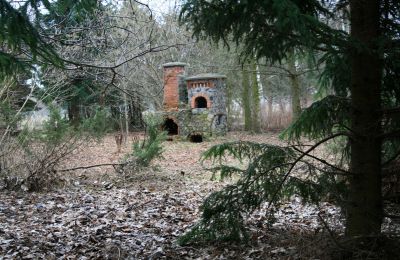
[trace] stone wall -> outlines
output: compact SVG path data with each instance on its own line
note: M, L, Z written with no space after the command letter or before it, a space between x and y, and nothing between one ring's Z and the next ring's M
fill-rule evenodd
M191 108L194 108L193 103L194 105L194 98L201 96L208 96L207 100L211 102L210 106L210 113L215 114L226 114L226 102L225 83L223 79L214 79L209 81L213 82L212 83L211 87L202 86L189 88L188 91L188 101L190 105L191 103Z
M194 114L191 109L181 109L174 111L158 111L154 113L161 117L165 119L172 119L178 126L178 136L184 138L188 138L190 135L197 134L201 135L207 138L213 135L211 126L213 122L214 118L207 112L209 111L204 111Z

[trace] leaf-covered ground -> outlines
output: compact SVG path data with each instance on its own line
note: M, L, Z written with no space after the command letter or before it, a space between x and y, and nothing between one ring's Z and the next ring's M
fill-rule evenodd
M279 144L278 138L272 134L246 136L235 132L222 139L200 143L178 142L165 142L164 159L158 160L148 169L139 171L127 176L117 175L112 167L99 167L64 173L64 187L52 192L42 193L20 193L4 191L0 193L0 258L9 259L17 258L32 259L225 259L293 259L304 258L325 259L329 248L334 244L334 238L329 235L330 229L341 230L342 226L339 209L326 202L319 207L312 205L305 205L296 197L282 205L275 215L277 222L270 227L265 215L266 205L249 216L247 225L250 233L250 241L246 244L219 244L204 246L180 246L176 244L176 239L199 219L199 206L204 197L212 191L222 188L227 182L210 181L211 173L204 170L198 159L203 151L215 143L233 140L249 140ZM130 150L130 144L117 154L113 136L108 136L101 143L91 144L81 149L61 166L65 168L117 162ZM134 140L132 135L127 142Z

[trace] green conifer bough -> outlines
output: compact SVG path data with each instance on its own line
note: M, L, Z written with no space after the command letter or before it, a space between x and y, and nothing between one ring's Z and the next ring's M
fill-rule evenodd
M318 64L323 64L320 80L320 93L330 93L303 111L298 118L283 134L288 140L299 141L304 135L314 141L315 145L310 147L295 145L286 148L242 142L225 144L213 148L205 154L205 158L217 159L228 154L240 159L247 156L250 161L248 168L244 170L222 165L218 167L222 175L238 173L241 177L237 183L211 195L204 201L202 219L192 230L182 237L181 242L221 239L242 239L245 235L242 221L243 213L255 210L264 200L274 203L294 192L317 202L327 191L334 195L346 213L346 236L351 237L372 237L380 234L383 215L382 177L398 173L399 148L400 86L400 2L393 0L350 0L346 1L300 0L254 0L248 1L226 0L185 0L180 15L180 22L189 26L198 38L207 37L227 44L232 41L244 47L243 56L248 57L256 56L271 62L277 62L287 59L287 55L294 52L310 54ZM339 151L343 159L332 162L314 156L309 153L320 145L335 140L345 143Z
M11 1L7 0L0 0L0 41L1 45L0 52L0 81L7 76L11 76L23 72L27 72L32 69L35 69L35 65L43 66L51 64L59 67L63 67L63 62L51 44L52 35L47 35L48 25L43 25L47 17L60 15L59 10L64 11L61 15L65 15L68 12L77 16L95 10L98 6L98 0L61 0L57 1L41 0ZM66 10L60 10L61 7Z

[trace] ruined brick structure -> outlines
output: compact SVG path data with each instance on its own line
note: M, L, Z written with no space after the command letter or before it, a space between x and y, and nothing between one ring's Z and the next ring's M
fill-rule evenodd
M185 71L184 69L185 65L184 63L168 63L163 65L163 69L164 69L163 73L164 87L164 100L163 102L165 110L174 110L178 109L179 105L179 81L182 80L182 76L184 75Z
M225 76L218 74L201 74L194 76L186 77L185 72L186 63L175 62L163 64L164 80L164 97L163 102L164 110L155 112L164 118L163 129L167 131L170 136L175 136L187 138L192 141L202 141L204 137L226 134L227 128L226 100L225 91Z

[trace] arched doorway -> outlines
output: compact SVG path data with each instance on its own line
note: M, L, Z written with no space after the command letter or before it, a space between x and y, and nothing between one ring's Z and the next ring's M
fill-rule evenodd
M196 97L195 100L195 108L207 108L207 99L205 97L199 96L200 97Z
M164 123L162 127L163 130L166 131L167 131L168 135L178 135L178 126L174 121L173 119L167 118Z

